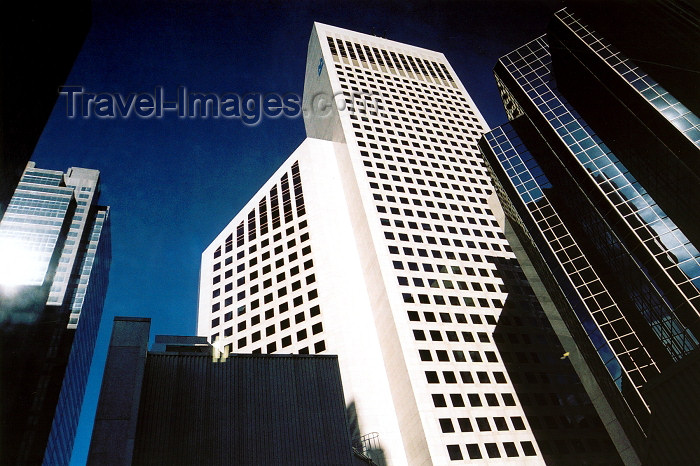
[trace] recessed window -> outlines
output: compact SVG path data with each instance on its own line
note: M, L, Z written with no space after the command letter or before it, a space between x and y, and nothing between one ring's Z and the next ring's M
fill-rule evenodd
M451 419L447 418L440 418L439 421L441 428L441 429L443 433L451 433L455 432L455 430Z
M456 407L464 407L465 405L463 398L461 394L450 394L451 401L453 406Z
M461 451L459 445L447 445L448 454L450 459L454 461L463 459L463 456Z

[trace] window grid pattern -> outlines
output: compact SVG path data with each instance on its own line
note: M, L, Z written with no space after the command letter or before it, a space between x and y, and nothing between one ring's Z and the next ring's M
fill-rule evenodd
M504 419L521 419L522 410L510 384L501 377L505 368L491 337L507 294L496 268L488 258L495 256L513 257L505 237L488 205L487 199L493 189L478 152L477 141L487 128L456 84L442 81L438 69L448 76L445 64L402 53L392 53L369 44L370 54L361 42L327 37L337 78L349 109L345 130L349 145L356 144L358 148L359 183L369 187L375 211L372 215L380 225L383 237L378 239L388 251L395 274L395 289L403 302L411 333L403 337L408 345L413 347L425 376L415 381L426 385L430 398L422 401L436 409L434 424L450 459L477 458L476 452L483 452L483 458L499 458L536 456L531 433L517 421ZM356 97L372 95L380 110L374 114L352 106ZM494 437L495 430L478 429L477 418L508 433ZM424 63L413 68L406 64ZM422 69L435 70L436 76Z
M700 148L700 119L654 80L645 73L604 38L585 25L568 10L564 9L555 13L555 17L565 25L592 51L624 80L631 86L657 111L697 147Z
M533 199L528 193L521 194L521 198L556 260L560 264L583 306L574 306L577 317L619 390L626 396L631 396L625 392L631 381L636 390L635 397L642 399L638 390L647 380L661 372L634 331L632 326L612 298L607 289L545 195L540 191L539 196ZM522 182L522 172L531 171L525 163L531 160L529 153L512 129L507 133L501 126L486 134L486 140L503 168L509 175L509 181L516 189ZM538 179L542 183L549 183L543 175L529 173L529 179Z
M610 150L557 91L555 82L551 74L551 58L544 35L500 59L502 64L545 118L562 141L568 148L628 227L639 239L649 254L675 285L696 313L700 313L700 252L661 209Z
M316 354L326 351L321 311L317 302L318 294L315 284L314 266L298 161L291 166L270 189L269 193L258 200L257 207L238 215L242 221L231 227L231 233L214 251L211 298L211 340L223 353L287 353Z
M54 250L58 243L62 226L68 216L73 194L73 189L62 184L62 173L45 170L29 169L24 173L0 223L0 246L3 250L3 257L10 257L19 250L24 256L23 263L27 269L12 271L13 276L2 277L1 280L24 285L43 285Z

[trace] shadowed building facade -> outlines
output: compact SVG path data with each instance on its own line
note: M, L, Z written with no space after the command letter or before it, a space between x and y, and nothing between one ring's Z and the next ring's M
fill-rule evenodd
M150 319L117 317L114 323L88 458L89 465L171 464L175 465L214 464L260 465L269 464L310 465L314 464L353 465L369 464L353 452L347 427L342 386L336 357L327 355L230 355L219 352L202 337L157 336L152 349L148 351Z
M508 222L509 237L542 304L626 463L685 463L696 455L697 423L687 423L672 443L654 435L672 426L670 413L697 412L697 403L683 403L683 398L699 381L695 370L700 322L700 255L697 248L697 203L700 193L697 165L700 155L700 118L572 10L566 8L556 13L545 35L502 57L494 70L509 122L487 133L479 144L498 187ZM678 363L689 369L669 382ZM662 387L674 387L664 394Z

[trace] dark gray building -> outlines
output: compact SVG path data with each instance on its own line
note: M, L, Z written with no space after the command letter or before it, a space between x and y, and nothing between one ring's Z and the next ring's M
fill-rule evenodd
M700 327L700 254L697 248L700 142L700 119L663 86L640 66L569 8L556 12L547 33L501 58L494 70L509 122L487 133L480 143L506 213L511 242L526 274L626 464L658 464L659 457L672 464L687 464L697 459L698 423L672 424L698 414L698 403L690 402L686 394L700 382L696 368ZM654 19L663 28L676 23L690 30L685 38L698 37L697 19L690 8L677 15L664 15L661 8ZM658 437L673 425L676 439ZM683 6L681 2L650 2L657 6ZM657 73L675 87L679 84L664 73ZM653 42L657 57L664 56ZM620 14L619 2L611 13ZM636 43L631 54L643 47Z
M329 355L230 355L220 352L203 337L186 337L158 336L151 351L147 350L151 319L116 317L114 324L88 458L89 465L151 464L290 465L343 465L366 464L360 455L354 454L347 426L343 393L337 357Z

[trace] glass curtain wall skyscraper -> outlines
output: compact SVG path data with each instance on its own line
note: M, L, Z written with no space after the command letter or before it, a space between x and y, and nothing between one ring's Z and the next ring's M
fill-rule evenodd
M569 351L580 356L573 361L625 461L632 465L644 460L654 462L652 426L661 424L652 404L649 384L671 367L697 352L700 318L700 254L696 246L698 183L697 159L700 154L700 119L624 54L569 9L556 12L547 34L502 57L495 68L496 79L510 122L489 132L479 144L490 166L514 236L511 241L522 246L521 261L531 262L539 277L529 276L532 282L541 281L538 294L553 320L566 322L560 334ZM679 455L693 443L690 425L666 446ZM680 404L683 397L666 394ZM681 461L682 455L665 457Z
M309 43L303 101L307 138L202 254L198 334L206 336L223 352L284 353L337 353L355 445L379 464L446 464L459 461L524 464L604 458L615 462L614 450L523 276L498 221L502 216L476 144L488 127L443 54L380 38L316 23Z
M99 171L72 167L66 173L36 168L30 161L0 224L0 292L2 359L0 366L2 373L2 423L0 459L3 464L65 464L69 461L106 292L111 252L109 228L109 207L97 206Z

